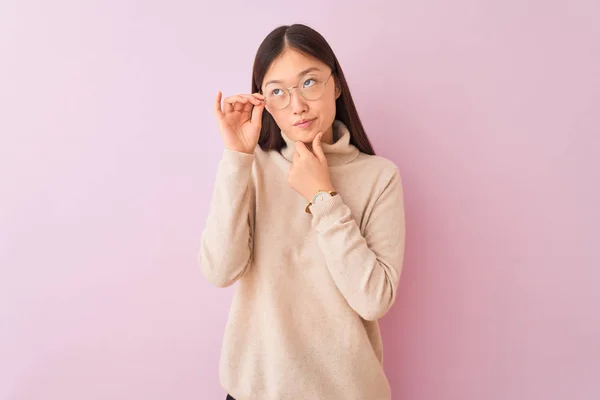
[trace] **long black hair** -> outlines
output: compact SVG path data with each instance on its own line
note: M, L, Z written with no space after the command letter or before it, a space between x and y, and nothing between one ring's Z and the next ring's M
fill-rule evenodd
M336 101L336 114L335 119L343 122L348 128L351 133L350 143L357 147L361 152L371 155L376 155L361 122L344 75L340 65L332 49L323 36L313 29L303 24L295 24L277 27L267 35L258 48L254 61L252 79L252 93L260 92L265 75L274 60L286 49L290 48L317 59L327 65L331 70L341 90L341 94ZM280 151L286 144L280 134L280 129L269 112L262 112L262 126L258 143L263 151L274 150Z

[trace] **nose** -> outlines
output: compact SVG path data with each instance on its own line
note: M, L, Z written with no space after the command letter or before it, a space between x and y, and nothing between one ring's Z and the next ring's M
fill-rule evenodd
M291 90L290 93L291 98L290 99L290 105L294 114L299 115L307 111L307 104L305 100L300 94L297 89L296 87L295 90Z

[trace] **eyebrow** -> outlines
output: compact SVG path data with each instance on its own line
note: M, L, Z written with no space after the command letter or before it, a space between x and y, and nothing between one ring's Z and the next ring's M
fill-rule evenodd
M300 77L310 72L315 71L321 71L319 68L315 67L310 67L300 72L297 76ZM284 83L280 80L270 80L264 84L265 87L273 83Z

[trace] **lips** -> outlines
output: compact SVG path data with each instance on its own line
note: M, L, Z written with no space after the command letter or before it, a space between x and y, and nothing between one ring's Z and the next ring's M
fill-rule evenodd
M299 121L294 124L294 126L298 126L306 123L309 122L313 121L315 119L303 119Z

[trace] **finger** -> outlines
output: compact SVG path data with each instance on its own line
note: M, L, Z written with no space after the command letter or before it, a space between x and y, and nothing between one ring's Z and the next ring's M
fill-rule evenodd
M246 112L249 114L252 112L253 108L258 106L261 105L262 102L259 100L255 98L251 99L253 100L249 100L249 102L244 105L244 112Z
M255 95L243 94L237 94L239 95L231 96L225 99L225 102L230 102L234 103L237 102L245 104L251 103L249 104L258 105L263 100L254 96Z
M246 99L251 103L254 105L259 105L262 101L263 100L253 95L249 95L243 94L239 96L241 96Z
M233 106L233 111L241 112L242 111L246 108L246 104L239 102L235 102Z
M227 97L223 100L224 106L224 113L230 113L234 111L239 111L248 100L239 95L236 95ZM242 107L239 106L241 105Z
M215 107L214 112L218 119L221 119L223 116L223 112L221 106L222 95L221 91L218 91L215 103Z
M310 155L311 154L304 143L300 141L297 141L296 144L296 150L297 152L301 157Z
M225 98L224 102L226 103L230 103L232 104L238 102L242 103L246 103L248 100L247 98L241 95L233 95L235 96L230 96L226 98Z
M251 119L251 124L257 128L261 126L262 122L262 115L265 108L265 103L261 101L261 104L254 106L252 110Z
M224 102L226 106L225 111L228 112L237 111L241 111L243 108L244 104L248 103L248 99L244 98L243 96L235 95L236 96L232 96L225 98Z
M315 137L313 140L313 144L312 147L314 155L322 162L326 161L326 158L324 152L322 148L322 141L321 141L323 134L322 132L319 132Z

